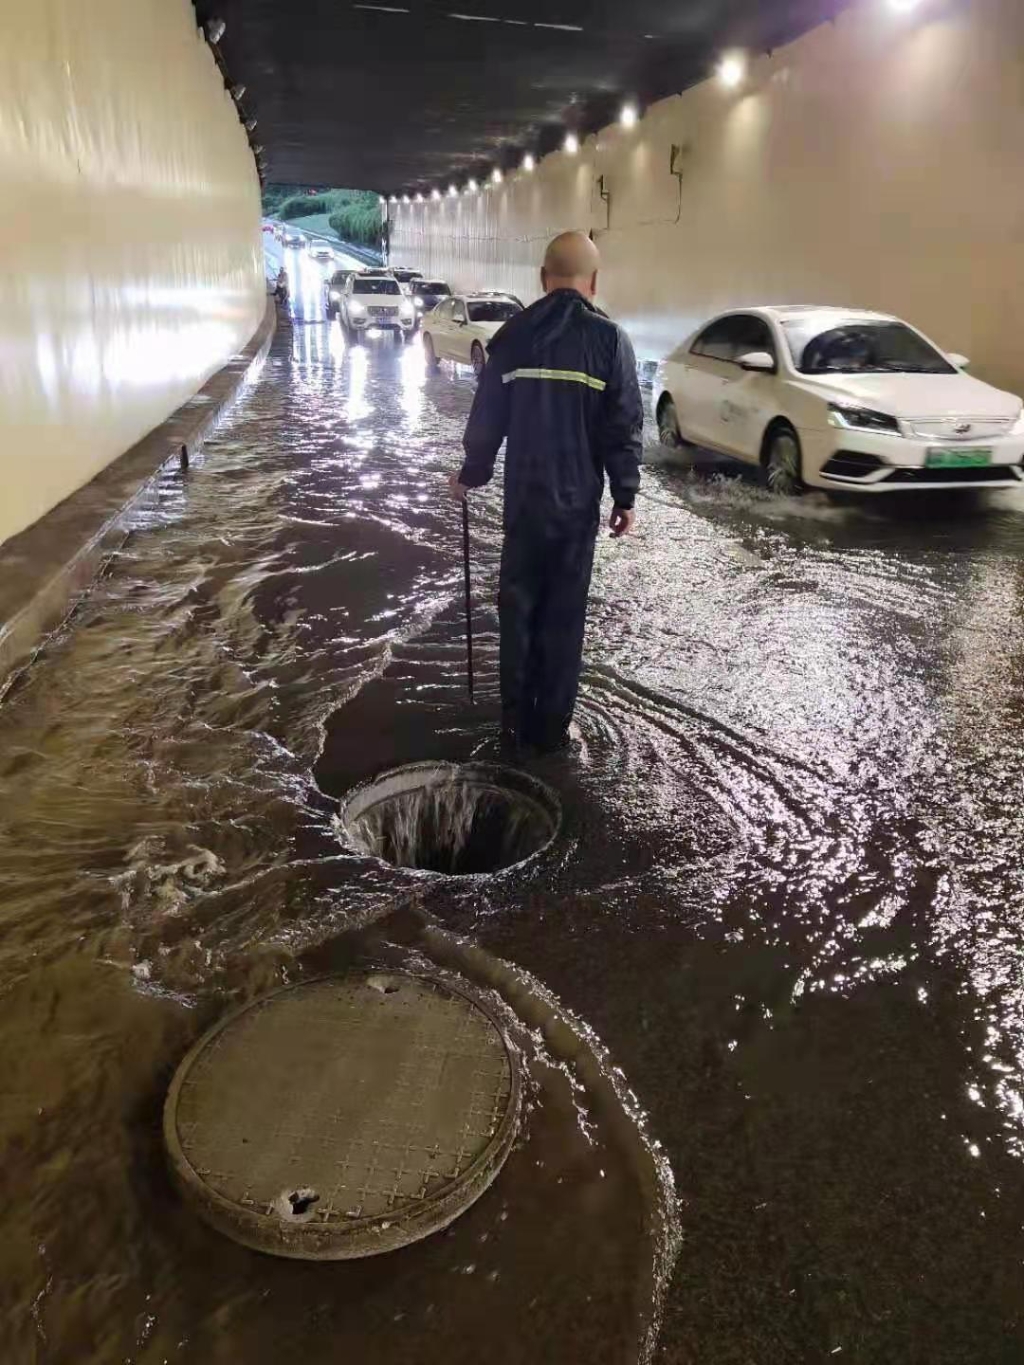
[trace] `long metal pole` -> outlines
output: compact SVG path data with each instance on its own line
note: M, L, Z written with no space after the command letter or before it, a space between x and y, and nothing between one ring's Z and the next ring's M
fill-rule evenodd
M465 615L466 627L468 692L471 704L474 700L474 677L471 598L470 549L468 499L464 496L462 502L463 546L464 556Z

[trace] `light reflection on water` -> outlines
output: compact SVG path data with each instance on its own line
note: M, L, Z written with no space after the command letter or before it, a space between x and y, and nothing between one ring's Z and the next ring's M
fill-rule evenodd
M666 1307L665 1359L816 1359L840 1347L853 1359L1009 1359L1018 1339L1024 1141L1021 846L1022 518L1010 499L903 512L770 498L745 479L650 469L634 540L599 545L576 761L544 766L570 817L559 852L542 878L424 892L426 910L544 981L609 1044L677 1172L686 1245ZM347 344L339 326L313 323L318 299L304 273L297 325L279 336L261 381L242 397L185 483L169 472L104 578L0 709L0 788L5 886L0 922L0 1058L17 1100L0 1117L11 1187L32 1193L7 1215L0 1265L23 1355L47 1338L60 1358L114 1360L150 1349L197 1360L331 1359L323 1340L397 1361L409 1342L391 1322L397 1312L424 1332L515 1361L551 1348L554 1359L621 1359L635 1305L627 1291L596 1309L609 1284L629 1284L644 1241L629 1175L603 1147L573 1146L558 1124L578 1095L541 1101L507 1193L519 1220L503 1242L497 1202L433 1250L342 1274L275 1266L212 1240L161 1188L154 1118L169 1071L201 1024L235 998L308 970L312 953L344 965L355 937L409 890L409 876L339 848L329 798L381 768L432 757L494 756L498 500L493 490L472 499L479 693L472 711L464 697L459 520L442 493L473 392L468 376L426 373L419 345ZM469 1263L468 1237L492 1239L497 1291L484 1316L519 1326L504 1357L449 1275ZM524 1173L538 1159L555 1175L531 1189ZM561 1224L546 1260L536 1239Z

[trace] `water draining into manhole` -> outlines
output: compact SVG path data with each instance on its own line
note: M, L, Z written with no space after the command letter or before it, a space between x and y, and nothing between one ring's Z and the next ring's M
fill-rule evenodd
M354 848L397 866L453 875L486 874L516 865L544 850L557 834L561 821L561 806L555 793L532 776L512 768L484 763L453 764L430 762L390 770L352 792L340 803L339 825Z

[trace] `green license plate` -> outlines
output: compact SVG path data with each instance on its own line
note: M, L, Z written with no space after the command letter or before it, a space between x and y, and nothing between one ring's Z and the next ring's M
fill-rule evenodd
M936 448L927 451L925 464L927 468L940 469L987 466L991 463L992 450L980 448Z

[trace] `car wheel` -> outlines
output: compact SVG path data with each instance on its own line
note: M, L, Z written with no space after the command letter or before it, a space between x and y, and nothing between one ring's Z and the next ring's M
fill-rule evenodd
M486 357L483 348L479 342L474 342L471 349L471 362L477 381L481 378L484 369L486 364Z
M796 496L803 492L805 486L802 479L802 454L799 439L795 430L787 423L780 423L769 433L764 460L768 485L771 491L782 496Z
M427 367L432 370L436 371L439 367L439 361L436 353L431 335L428 333L424 333L423 338L423 343Z
M659 405L657 412L658 433L661 444L669 448L681 448L687 445L682 436L680 431L677 411L673 400L666 396Z

